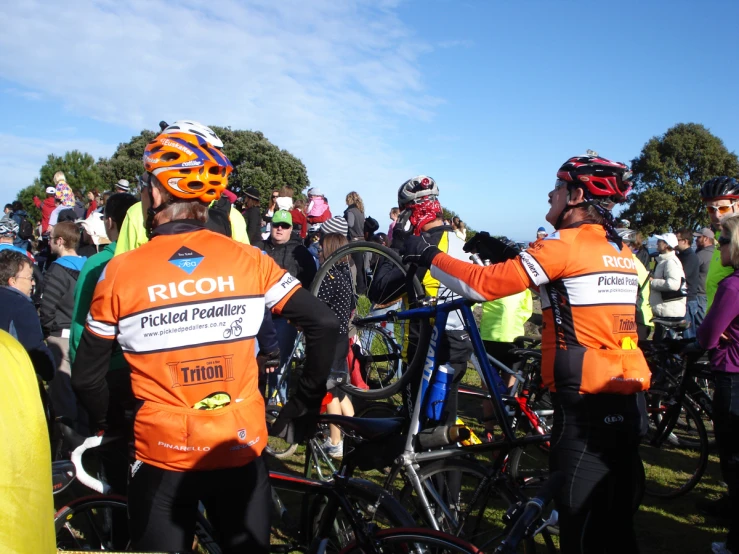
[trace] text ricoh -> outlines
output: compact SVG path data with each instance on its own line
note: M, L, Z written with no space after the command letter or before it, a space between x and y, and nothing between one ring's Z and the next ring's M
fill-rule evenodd
M221 293L228 291L235 292L234 276L225 277L219 276L216 279L208 277L197 280L190 279L186 279L176 283L172 282L165 284L159 284L148 286L148 293L150 302L155 302L157 298L163 300L168 300L177 298L182 296L189 297L199 294L209 294L217 291Z

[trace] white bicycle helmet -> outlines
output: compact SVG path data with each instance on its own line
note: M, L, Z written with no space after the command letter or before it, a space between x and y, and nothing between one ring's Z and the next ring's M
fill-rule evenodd
M200 123L189 120L179 120L171 124L170 124L163 129L162 133L168 134L175 133L187 133L201 137L214 147L220 149L224 146L222 141L212 129Z
M616 228L615 230L623 241L627 243L631 243L635 242L637 233L635 230L627 228Z
M0 236L4 237L13 236L13 237L17 235L19 228L18 223L14 220L6 216L0 219Z
M438 197L440 191L433 178L424 175L420 175L410 179L403 183L398 191L398 206L402 209L406 206L423 200L427 200L429 196Z

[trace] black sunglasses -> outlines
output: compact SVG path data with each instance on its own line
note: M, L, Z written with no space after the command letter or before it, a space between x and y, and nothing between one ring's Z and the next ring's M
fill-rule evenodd
M719 245L722 246L726 245L731 244L731 239L727 237L721 236L717 239Z
M291 228L291 225L284 223L275 223L277 224L273 224L273 227L284 229L288 229Z

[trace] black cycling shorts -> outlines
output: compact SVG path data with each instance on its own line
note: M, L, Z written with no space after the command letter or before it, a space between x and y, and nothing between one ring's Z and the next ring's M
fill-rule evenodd
M552 395L554 406L554 423L552 431L550 458L550 472L561 471L565 473L565 484L554 499L559 512L560 546L562 554L638 553L633 525L633 515L638 507L644 487L644 475L638 448L640 440L646 431L646 410L644 394L626 395L606 394L582 395L575 393L557 393Z
M137 461L131 465L129 473L128 496L129 528L131 535L131 549L135 551L192 551L199 500L203 502L209 521L217 532L216 540L224 553L246 552L268 554L270 542L271 490L268 471L264 461L261 457L243 467L206 471L177 472L163 469Z

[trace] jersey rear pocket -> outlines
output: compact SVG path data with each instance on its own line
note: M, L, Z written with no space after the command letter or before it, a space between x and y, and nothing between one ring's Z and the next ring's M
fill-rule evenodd
M217 410L200 410L168 406L145 401L136 414L134 429L136 459L166 469L178 471L219 469L244 466L260 455L266 444L267 435L264 404L261 395L257 392L248 398Z
M583 361L582 381L580 391L586 394L608 393L619 394L631 394L649 389L650 382L650 372L641 349L629 350L588 349L585 353Z

